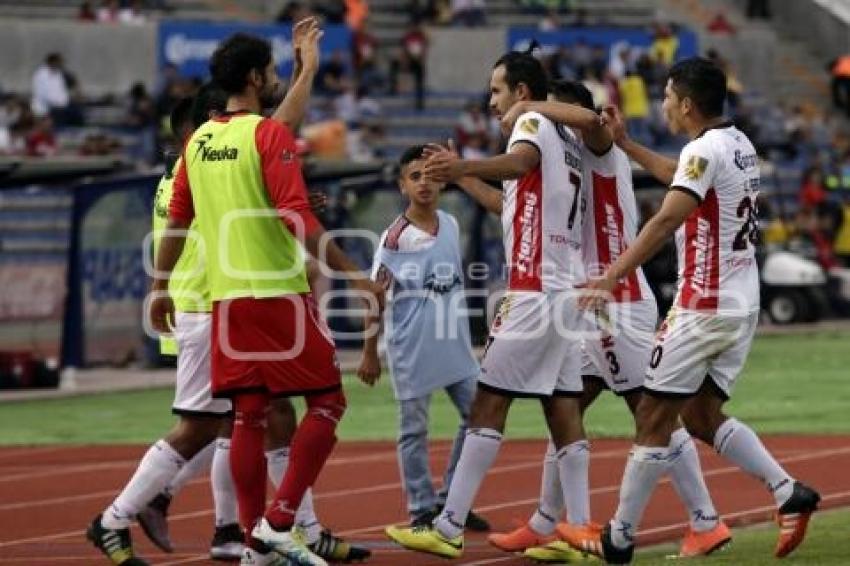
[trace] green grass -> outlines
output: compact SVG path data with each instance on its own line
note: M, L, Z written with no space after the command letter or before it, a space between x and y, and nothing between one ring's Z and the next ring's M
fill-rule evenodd
M850 536L850 509L816 514L813 518L804 544L789 557L780 561L783 566L810 565L825 566L844 566L849 563L847 555L847 541ZM776 542L777 532L775 524L771 524L735 530L732 544L726 550L698 562L707 566L760 566L768 564L780 564L773 557L773 549ZM665 557L676 552L676 548L668 545L638 553L635 563L639 566L669 566L670 560Z
M818 334L758 337L728 410L763 433L850 433L850 419L846 419L846 407L850 406L850 388L847 384L850 338L847 333L818 333ZM107 443L147 443L163 434L175 422L169 411L173 392L169 388L136 392L104 394L63 399L0 404L0 444ZM392 440L396 434L396 408L387 376L374 388L368 388L351 376L346 376L346 390L350 407L339 431L343 440ZM622 402L611 395L603 395L588 413L587 425L591 436L628 436L632 434L632 423ZM507 435L511 438L540 438L544 433L544 424L538 402L518 400L509 419ZM432 429L434 438L451 438L457 426L457 415L444 394L435 394L432 406Z

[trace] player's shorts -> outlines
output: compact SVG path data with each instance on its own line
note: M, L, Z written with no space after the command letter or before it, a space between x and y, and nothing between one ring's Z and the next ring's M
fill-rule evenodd
M687 310L679 310L672 308L656 337L655 344L650 356L649 368L644 385L647 390L658 394L685 397L695 394L700 388L706 378L710 378L724 397L729 399L736 379L742 369L751 346L758 320L758 312L733 316L708 314Z
M176 312L174 338L178 346L177 368L174 401L171 409L174 414L189 416L225 416L231 411L230 400L213 398L211 388L211 337L212 315L208 313L192 313Z
M533 292L507 292L492 323L478 384L483 388L514 397L546 397L554 394L576 396L582 393L580 344L582 332L575 294L571 292L552 294Z
M604 314L593 314L595 321L591 334L582 342L582 378L599 378L606 388L619 395L642 389L648 367L657 325L658 314L654 299L632 302L618 303L609 303Z
M292 396L318 394L341 388L341 376L331 333L321 316L311 294L294 294L268 298L241 298L213 302L212 394L217 397L231 397L235 394L256 391L265 392L275 396Z

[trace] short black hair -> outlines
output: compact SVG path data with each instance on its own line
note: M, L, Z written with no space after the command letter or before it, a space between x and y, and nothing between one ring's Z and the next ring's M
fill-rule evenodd
M219 45L213 54L210 63L210 71L213 79L227 94L235 94L243 91L247 82L247 77L251 70L256 70L262 74L272 60L272 49L270 43L263 38L243 33L236 33Z
M727 77L721 68L713 62L705 58L693 57L676 63L670 70L668 76L672 87L680 99L687 97L691 99L696 107L705 118L714 118L722 115L724 105L727 95Z
M567 103L576 104L592 111L596 111L591 92L584 84L579 81L572 81L561 79L551 80L549 85L550 91L557 101Z
M228 97L227 93L216 84L211 81L203 84L195 97L193 106L191 112L193 127L197 128L209 120L209 114L212 110L221 113L226 112L227 101Z
M413 161L422 159L426 145L413 145L415 146L408 147L402 154L399 160L399 173L401 169Z
M515 90L520 83L524 83L529 88L533 100L541 101L546 99L548 91L547 78L543 65L529 52L511 51L500 57L494 65L494 69L503 65L505 69L505 80L511 90Z
M173 135L179 138L183 129L192 128L192 117L193 107L195 103L195 97L187 97L179 100L171 110L169 122Z

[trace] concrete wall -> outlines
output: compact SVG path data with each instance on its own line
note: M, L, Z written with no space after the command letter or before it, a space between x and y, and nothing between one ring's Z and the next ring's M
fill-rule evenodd
M493 63L506 51L506 32L504 28L481 28L467 29L452 28L448 29L435 29L430 32L430 43L428 57L428 89L466 92L480 92L487 89Z
M152 23L139 26L101 25L62 21L43 21L0 19L0 88L5 91L30 92L32 74L50 51L63 53L67 69L77 76L85 95L96 95L107 93L126 92L134 82L142 81L150 88L154 88L156 76L156 55L157 25Z
M850 21L840 16L833 10L826 7L829 3L823 0L815 1L783 0L771 2L771 8L775 25L785 32L804 41L815 48L819 56L823 57L825 63L829 60L844 54L850 53ZM848 8L839 6L846 12Z

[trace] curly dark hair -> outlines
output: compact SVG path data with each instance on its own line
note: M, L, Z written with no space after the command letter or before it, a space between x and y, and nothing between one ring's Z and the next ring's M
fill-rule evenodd
M247 82L247 77L251 70L256 70L262 74L272 60L272 49L270 43L263 38L243 33L237 33L225 40L214 52L210 62L210 70L213 81L221 87L227 94L236 94L243 91Z

